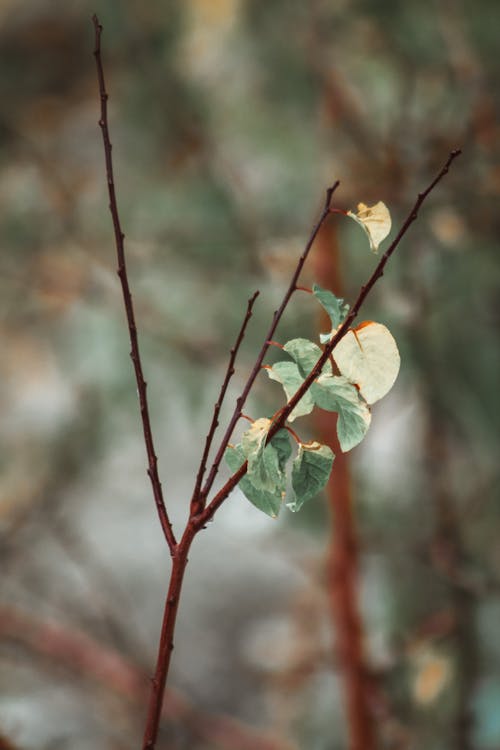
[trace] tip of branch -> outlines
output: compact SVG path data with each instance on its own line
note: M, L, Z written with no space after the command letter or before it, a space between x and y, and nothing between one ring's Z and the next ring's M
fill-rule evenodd
M99 36L101 32L103 27L99 20L98 16L94 13L91 20L92 20L95 30Z
M327 187L326 196L325 207L328 208L330 207L331 201L334 193L340 184L340 180L336 180L328 189Z

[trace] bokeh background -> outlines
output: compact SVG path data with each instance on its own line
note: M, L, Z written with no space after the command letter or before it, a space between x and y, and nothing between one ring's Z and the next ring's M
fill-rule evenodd
M396 226L455 146L465 151L427 203L361 315L388 324L401 346L402 371L392 393L373 409L373 423L366 441L338 464L339 481L297 516L284 511L276 522L263 516L236 491L195 544L190 557L159 747L180 750L359 750L363 731L366 749L493 750L500 748L500 521L498 455L500 380L498 92L500 5L493 0L405 0L310 0L46 1L1 0L0 7L0 332L2 342L0 364L0 747L13 750L124 750L140 746L147 679L154 662L169 561L151 498L123 309L116 272L100 135L91 14L100 14L117 185L163 485L177 530L182 526L221 375L249 296L259 287L261 294L223 413L229 414L320 206L328 183L341 179L335 203L342 208L384 200ZM320 279L352 301L376 262L355 223L336 217L321 237L302 283ZM322 324L308 295L295 295L277 337L315 336ZM255 418L281 404L280 388L261 379L246 410ZM299 428L304 437L329 428L302 418ZM362 647L362 653L346 653L345 639ZM345 593L351 612L338 605Z

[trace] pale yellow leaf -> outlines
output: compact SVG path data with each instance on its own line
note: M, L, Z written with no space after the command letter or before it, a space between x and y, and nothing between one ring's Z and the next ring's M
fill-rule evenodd
M242 435L242 446L246 456L248 456L250 452L257 450L266 438L271 425L271 420L266 418L259 418L253 422L250 428Z
M370 247L373 252L377 252L380 244L388 235L391 229L391 219L389 211L386 205L381 201L370 207L359 202L356 214L350 211L346 214L356 221L365 231L369 239Z
M400 355L395 341L392 335L384 325L370 321L366 321L354 329L349 330L333 351L334 358L341 373L352 383L357 385L361 394L368 404L374 403L383 397L390 390L396 379L400 366Z

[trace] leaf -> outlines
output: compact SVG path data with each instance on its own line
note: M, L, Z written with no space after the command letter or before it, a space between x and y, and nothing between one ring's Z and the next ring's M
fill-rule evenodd
M271 517L275 518L278 516L282 503L284 492L278 491L272 492L256 489L248 477L244 476L240 481L238 486L249 501L256 507ZM225 453L225 459L231 471L236 472L246 460L244 452L241 445L236 446L228 446Z
M297 338L289 341L285 344L284 349L295 361L298 366L301 375L305 378L312 370L323 353L321 348L313 342L303 338ZM321 371L327 374L331 374L332 370L331 364L328 360Z
M376 253L380 244L387 236L391 229L391 219L389 211L386 205L381 200L378 203L369 207L363 203L359 203L356 214L350 211L346 214L359 224L363 228L367 235L369 240L371 250Z
M256 489L273 492L277 489L284 488L284 476L280 467L278 454L276 449L271 443L266 445L267 436L272 422L265 417L254 421L249 429L243 434L241 446L248 463L247 477Z
M296 364L291 362L277 362L270 368L266 368L266 372L271 379L281 383L285 391L288 402L304 381ZM310 413L314 407L314 401L309 391L307 391L288 417L288 419L291 423L296 418Z
M272 423L270 419L264 418L259 418L253 422L250 428L242 435L242 448L247 459L251 453L259 449L263 442L266 438Z
M322 288L315 283L312 288L313 293L327 313L330 318L332 325L332 330L336 330L342 323L349 311L349 305L341 298L336 297L331 291ZM324 338L326 335L326 341L328 341L332 334L321 334L320 339L322 343L326 343Z
M312 386L312 394L316 403L320 408L338 413L337 428L337 434L342 452L347 452L360 443L369 428L371 420L371 414L367 405L360 396L356 388L344 376L330 376L322 375Z
M368 321L347 332L333 351L334 358L341 373L351 382L356 384L367 403L373 404L385 395L395 382L400 366L400 357L396 342L387 328L381 324Z
M256 489L272 492L284 490L284 475L280 468L278 456L276 449L270 444L265 445L264 442L257 451L251 453L248 459L248 469L247 474L250 481Z
M288 431L284 429L280 429L270 442L275 449L278 455L279 466L282 472L284 472L286 464L290 457L292 452L292 449L290 443L290 435Z
M417 657L417 668L414 676L412 690L415 701L420 704L425 705L433 703L440 695L449 683L452 676L452 668L449 658L430 650L426 653Z
M320 333L319 337L321 345L329 342L332 338L335 332L333 329L331 332L327 333Z
M287 503L287 507L294 512L298 511L302 505L321 491L326 484L330 475L334 459L334 455L329 447L316 442L307 445L301 444L297 455L293 462L292 469L292 486L294 494L294 499Z

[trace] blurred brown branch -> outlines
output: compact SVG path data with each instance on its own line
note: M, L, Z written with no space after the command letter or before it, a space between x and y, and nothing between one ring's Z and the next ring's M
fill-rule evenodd
M335 471L331 474L326 491L331 519L330 542L326 566L328 593L337 645L336 654L343 679L349 736L349 747L353 750L373 750L376 746L375 726L371 703L372 686L364 652L364 630L359 605L358 536L356 526L348 455L341 451L336 432L336 421L334 415L319 409L316 415L316 425L322 442L330 446L335 454ZM343 296L343 286L340 266L340 253L336 228L329 224L320 232L316 256L316 275L321 286L333 290L337 296ZM322 309L320 331L329 325L328 317Z
M1 605L0 610L0 638L17 644L41 658L46 659L52 668L63 668L71 674L99 684L120 697L139 712L147 695L149 680L147 673L111 647L98 642L86 633L49 620L36 619L14 606ZM162 721L183 723L193 735L224 750L293 750L293 746L269 733L248 728L239 722L223 715L212 715L199 711L183 696L175 690L168 688L162 710ZM0 745L0 750L11 750L11 745L4 746Z
M0 750L20 750L19 746L18 745L14 745L12 741L4 735L0 734Z

